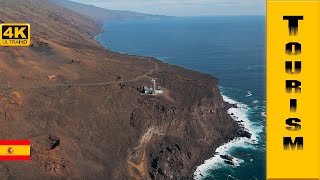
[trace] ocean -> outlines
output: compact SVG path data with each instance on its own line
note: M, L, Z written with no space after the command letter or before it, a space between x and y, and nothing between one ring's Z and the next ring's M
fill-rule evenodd
M235 115L234 119L242 120L244 125L253 135L252 139L242 138L236 139L224 145L216 150L221 154L228 154L234 156L236 161L236 166L231 166L224 163L222 159L218 155L207 160L204 164L200 165L194 173L195 179L212 180L226 180L230 179L245 180L264 180L266 175L265 146L265 117L266 113L265 100L265 42L265 17L261 16L216 16L214 17L179 17L159 19L138 20L126 21L111 21L105 23L103 31L96 39L107 48L118 52L130 54L155 57L170 64L173 64L212 75L219 79L219 85L225 101L231 102L237 104L237 108L230 109L229 112Z

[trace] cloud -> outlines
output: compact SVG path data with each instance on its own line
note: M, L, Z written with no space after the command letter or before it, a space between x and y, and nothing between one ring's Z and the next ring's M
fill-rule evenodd
M265 15L265 0L72 0L81 3L92 4L101 7L118 10L128 10L146 13L179 16L188 16L211 15Z

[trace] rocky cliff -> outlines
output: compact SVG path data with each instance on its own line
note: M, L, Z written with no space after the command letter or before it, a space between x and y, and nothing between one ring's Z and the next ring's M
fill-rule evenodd
M191 179L196 166L201 164L204 160L214 155L215 149L222 144L238 136L248 135L226 112L229 106L223 100L219 91L216 78L203 74L163 63L152 58L123 55L103 48L92 38L100 31L100 26L87 17L44 0L0 0L0 20L4 22L30 22L32 30L32 47L0 47L0 139L31 139L31 161L23 162L0 162L0 179L169 179ZM164 94L155 96L141 94L137 89L142 85L151 85L150 78L157 78L164 88Z

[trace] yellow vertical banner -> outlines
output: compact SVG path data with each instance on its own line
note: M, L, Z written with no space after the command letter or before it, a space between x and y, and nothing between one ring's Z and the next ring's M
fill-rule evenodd
M271 180L282 179L292 180L295 179L320 179L320 151L319 147L320 141L320 53L320 0L267 0L267 179Z

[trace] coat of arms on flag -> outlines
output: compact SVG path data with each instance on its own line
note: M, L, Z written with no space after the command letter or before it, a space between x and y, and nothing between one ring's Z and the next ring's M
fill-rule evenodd
M30 140L0 140L0 161L7 160L30 160Z

